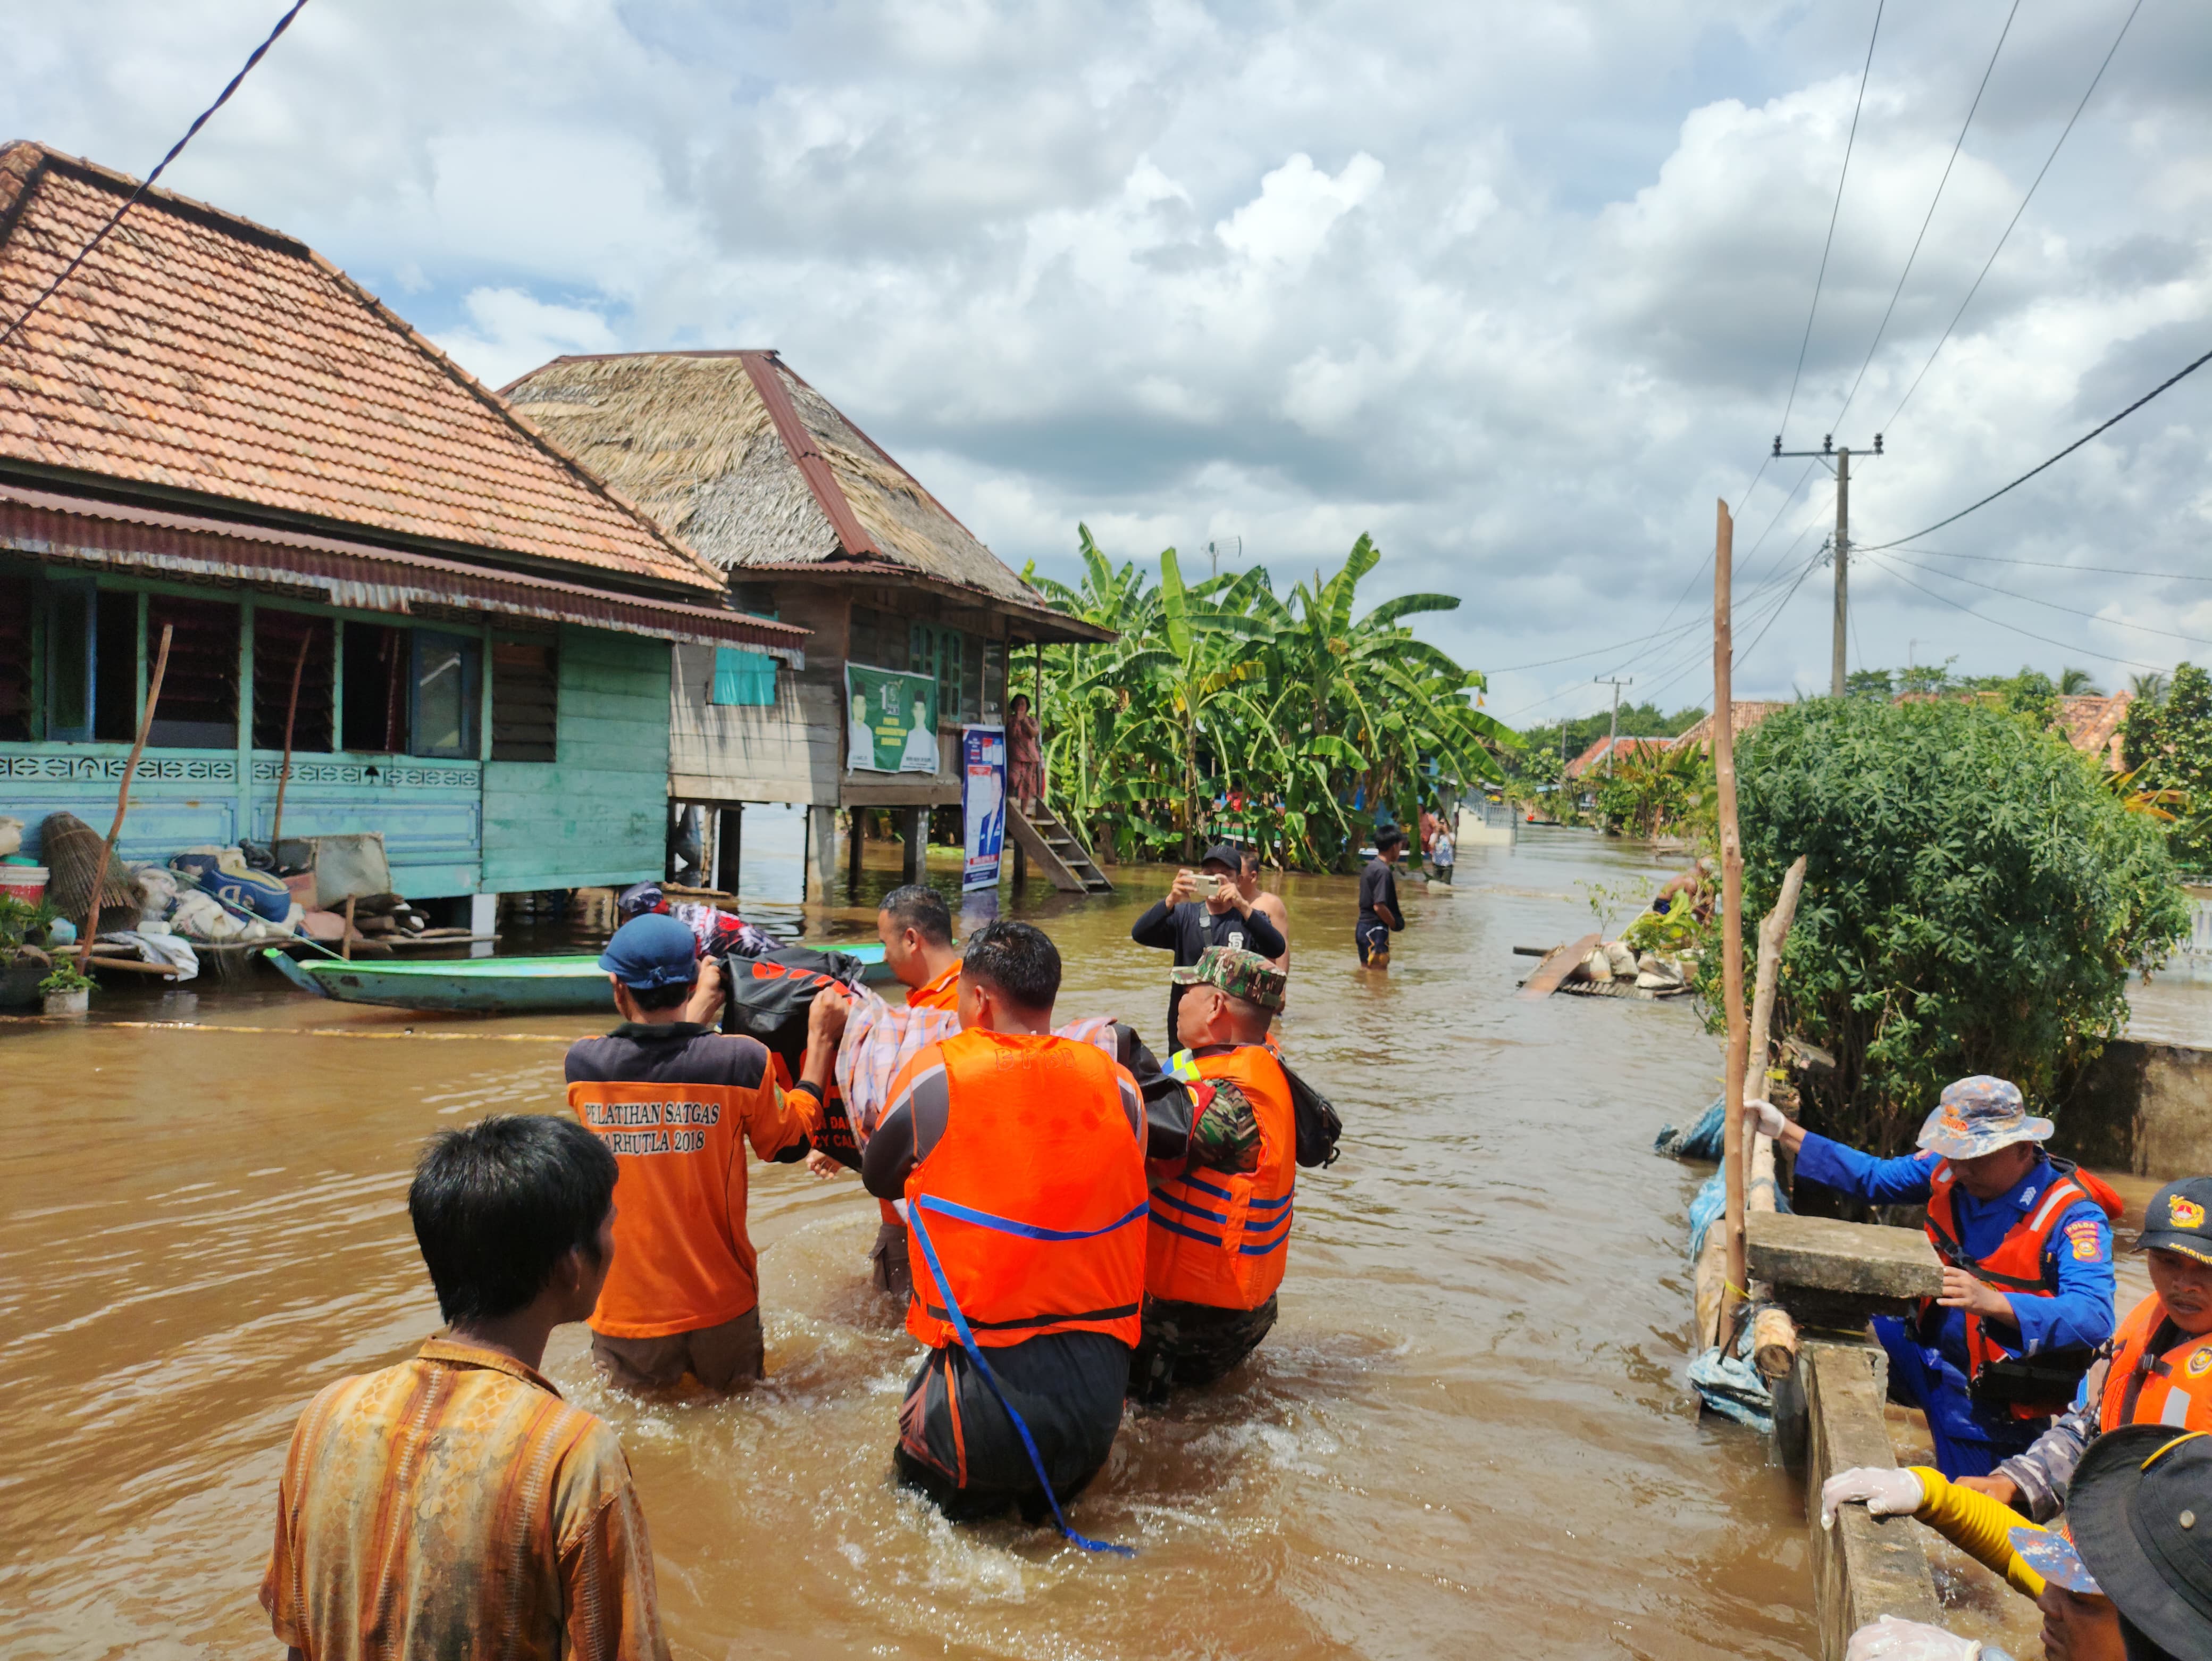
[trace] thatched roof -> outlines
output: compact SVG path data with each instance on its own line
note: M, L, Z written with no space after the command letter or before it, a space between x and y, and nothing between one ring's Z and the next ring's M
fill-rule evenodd
M514 411L599 475L672 534L726 571L831 569L864 575L919 577L1020 611L1058 617L1043 597L993 554L904 469L770 351L654 353L557 358L503 389ZM1072 618L1061 619L1073 631L1091 632Z

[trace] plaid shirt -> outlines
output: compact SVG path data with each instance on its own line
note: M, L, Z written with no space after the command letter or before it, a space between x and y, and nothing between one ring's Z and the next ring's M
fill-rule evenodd
M511 1358L453 1341L431 1339L412 1360L374 1373L338 1380L317 1396L296 1425L279 1489L276 1540L260 1594L277 1640L317 1661L383 1661L434 1655L517 1661L665 1661L649 1543L627 1462L612 1429L592 1415L567 1405L550 1381Z

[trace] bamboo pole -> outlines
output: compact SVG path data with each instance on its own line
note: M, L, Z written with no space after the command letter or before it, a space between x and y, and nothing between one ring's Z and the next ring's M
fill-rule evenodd
M1723 870L1723 984L1728 1037L1724 1091L1724 1136L1726 1277L1722 1296L1720 1327L1724 1331L1746 1286L1743 1097L1749 1038L1744 1001L1741 923L1742 862L1733 738L1732 658L1732 520L1725 502L1717 502L1714 603L1714 744Z
M1761 924L1747 1067L1747 1091L1753 1090L1754 1068L1757 1096L1765 1097L1770 1058L1772 1013L1778 985L1779 958L1798 904L1807 871L1808 859L1801 855L1787 870L1775 907ZM1791 1371L1798 1348L1798 1335L1792 1318L1780 1308L1763 1304L1753 1316L1753 1363L1766 1378L1778 1378ZM1755 1133L1750 1138L1746 1187L1746 1213L1777 1210L1776 1150L1771 1138Z
M83 973L89 961L92 946L97 936L102 891L125 815L131 782L148 739L164 675L174 626L165 623L136 739L122 779L115 815L94 873L85 924L79 943L78 973Z
M285 797L292 762L295 716L304 667L313 637L313 624L304 634L291 682L285 727L283 757L276 800L270 846L270 858L275 859L276 843L281 837Z

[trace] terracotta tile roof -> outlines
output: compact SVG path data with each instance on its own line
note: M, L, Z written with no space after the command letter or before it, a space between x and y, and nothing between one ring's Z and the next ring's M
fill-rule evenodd
M2103 754L2108 764L2117 770L2123 767L2120 727L2135 698L2132 691L2124 689L2112 695L2093 694L2063 695L2057 699L2057 723L2075 749L2086 755Z
M1576 780L1601 767L1610 751L1619 762L1641 751L1663 751L1673 748L1679 741L1672 737L1620 735L1616 740L1609 734L1598 738L1564 769L1564 776Z
M27 325L0 350L0 456L79 482L112 481L187 504L311 522L338 533L489 552L507 563L549 563L663 591L718 592L722 578L534 430L337 268L295 240L187 198L152 191ZM31 143L0 147L0 319L13 320L94 234L136 181Z
M1732 735L1738 741L1773 714L1790 706L1787 701L1735 700L1731 705ZM1711 744L1715 726L1711 713L1681 734L1679 742L1705 745Z

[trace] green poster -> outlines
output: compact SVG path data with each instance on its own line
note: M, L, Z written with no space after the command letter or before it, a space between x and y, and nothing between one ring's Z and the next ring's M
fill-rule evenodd
M848 663L845 670L848 697L848 771L937 773L940 765L937 726L937 684L933 676L868 667Z

